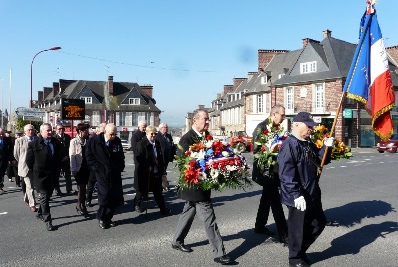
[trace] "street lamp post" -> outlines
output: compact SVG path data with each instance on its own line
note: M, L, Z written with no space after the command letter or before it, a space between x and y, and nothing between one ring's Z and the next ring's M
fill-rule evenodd
M58 50L62 48L60 47L51 47L53 48L46 49L39 52L35 54L32 60L31 64L30 75L31 73L30 90L30 108L34 107L33 106L33 84L32 79L34 58L35 60L36 56L43 52L54 50Z

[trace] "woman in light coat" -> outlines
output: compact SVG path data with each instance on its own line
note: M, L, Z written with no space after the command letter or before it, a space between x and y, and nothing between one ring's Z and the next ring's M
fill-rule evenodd
M70 162L72 175L73 175L77 183L78 193L76 209L77 213L84 216L86 219L88 216L88 214L85 202L86 202L86 187L88 182L90 171L86 160L85 153L86 145L88 138L88 131L89 125L85 123L79 123L76 128L78 134L71 140L69 150Z

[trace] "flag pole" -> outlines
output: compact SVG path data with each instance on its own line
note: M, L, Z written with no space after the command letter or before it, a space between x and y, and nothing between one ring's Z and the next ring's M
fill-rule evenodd
M344 99L346 98L347 92L343 92L343 93L340 100L339 105L337 109L335 117L330 131L330 136L334 136L333 135L337 121L341 111ZM326 146L325 149L318 173L318 179L319 179L322 173L322 170L325 163L329 147Z
M347 77L350 80L346 80L345 83L339 105L337 109L333 124L330 132L330 136L333 136L334 130L337 123L338 118L342 108L342 104L347 95L350 88L353 77L353 72L354 74L357 64L357 62L361 53L361 49L356 49L353 60L352 62L356 62L350 68ZM361 47L366 37L362 33L367 31L370 25L369 21L364 20L364 23L367 22L365 25L361 24L361 29L359 41L356 47ZM325 163L328 152L329 147L326 147L319 169L318 174L318 181L321 175L323 167ZM367 0L368 8L367 6L366 14L373 14L374 10L373 8L377 0Z

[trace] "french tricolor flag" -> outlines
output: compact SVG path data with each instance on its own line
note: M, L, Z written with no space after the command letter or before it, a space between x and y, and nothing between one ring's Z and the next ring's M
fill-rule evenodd
M361 19L360 36L359 41L343 90L347 93L347 97L355 99L365 104L366 108L372 119L372 127L376 134L383 140L388 140L393 133L393 126L390 111L394 105L395 101L395 97L384 43L378 22L376 12L371 3Z

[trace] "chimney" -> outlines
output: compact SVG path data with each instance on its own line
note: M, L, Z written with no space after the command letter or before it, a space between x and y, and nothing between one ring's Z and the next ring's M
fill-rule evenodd
M256 73L258 72L248 72L248 80L249 80L254 77L254 75L258 74Z
M145 94L149 97L152 98L153 92L153 86L149 84L147 84L140 86L140 87L144 94Z
M289 51L287 50L267 50L259 49L258 52L258 72L262 71L260 70L266 68L273 58L274 56L280 53L285 53Z
M320 42L310 38L306 38L302 39L303 41L303 47L304 49L307 45L307 44L311 42L312 43L317 43L319 44Z
M224 85L224 89L223 94L224 96L227 95L227 94L232 92L234 88L233 89L233 85Z
M38 101L40 104L43 100L43 95L44 97L43 91L38 91Z
M53 97L57 96L57 95L59 91L59 84L55 82L53 82Z
M198 109L203 109L201 110L205 109L205 105L198 105Z
M108 85L109 95L112 96L114 95L113 80L113 76L108 76Z
M53 88L49 87L44 87L43 90L43 100L47 98L47 97L53 90Z
M60 79L59 81L60 93L62 94L69 85L77 81L75 80L68 80Z
M243 82L247 80L247 78L235 78L233 79L234 81L233 90L234 90Z
M328 29L325 29L323 32L323 39L330 38L331 38L331 33L333 32Z

